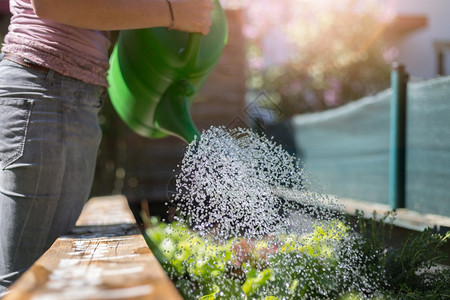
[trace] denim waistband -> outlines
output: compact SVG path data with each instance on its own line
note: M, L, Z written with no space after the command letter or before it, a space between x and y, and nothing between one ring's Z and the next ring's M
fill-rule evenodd
M90 84L74 78L63 75L50 69L45 71L34 69L6 59L0 60L0 92L17 93L26 94L36 90L48 94L50 99L60 99L63 101L68 101L68 99L100 99L102 103L106 95L106 88L98 85ZM76 102L79 100L69 101L69 104L84 104ZM84 103L90 105L98 106L100 104ZM89 97L83 97L83 95L89 95Z
M6 59L14 62L26 67L33 69L38 70L42 72L48 72L49 70L49 68L39 65L27 59L13 53L3 53L2 59Z

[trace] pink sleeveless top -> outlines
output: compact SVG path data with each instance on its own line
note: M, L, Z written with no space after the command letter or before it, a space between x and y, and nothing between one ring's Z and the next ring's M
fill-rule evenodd
M8 33L5 37L2 52L9 53L14 53L35 63L44 66L64 75L78 79L88 83L99 85L107 87L108 83L106 79L107 73L109 67L108 60L108 48L110 47L109 32L97 31L77 28L47 20L41 19L35 15L30 0L10 0L10 10L12 15Z

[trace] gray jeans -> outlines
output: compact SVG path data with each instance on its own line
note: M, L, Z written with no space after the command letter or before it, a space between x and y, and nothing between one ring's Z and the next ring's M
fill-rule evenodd
M98 147L101 139L101 131L98 123L97 114L100 110L105 89L101 87L84 83L51 71L34 70L4 59L0 63L0 296L19 275L20 275L41 255L50 247L57 237L68 232L74 225L89 195L92 184Z

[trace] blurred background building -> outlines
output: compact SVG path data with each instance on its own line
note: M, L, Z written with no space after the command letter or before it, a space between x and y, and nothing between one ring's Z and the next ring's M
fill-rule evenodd
M450 75L450 34L448 29L450 28L450 20L447 15L450 10L450 3L445 0L422 1L418 0L381 0L391 13L393 19L386 32L389 42L389 47L390 55L396 56L396 60L406 65L412 77L423 79L436 77L438 75Z

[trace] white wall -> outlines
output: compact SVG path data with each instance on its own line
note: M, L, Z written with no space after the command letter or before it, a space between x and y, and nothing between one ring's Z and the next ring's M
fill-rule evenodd
M427 17L428 23L426 27L411 32L403 37L396 46L399 48L399 54L397 61L405 64L407 70L412 78L429 78L436 77L437 67L437 59L433 45L434 41L450 42L450 0L378 0L385 2L385 5L389 6L395 10L399 15L422 15ZM450 75L450 53L447 53L445 67L446 75Z

